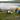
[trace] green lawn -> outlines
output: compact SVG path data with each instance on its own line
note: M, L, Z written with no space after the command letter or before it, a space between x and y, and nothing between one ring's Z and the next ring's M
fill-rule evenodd
M0 20L15 20L16 13L9 14L0 12Z

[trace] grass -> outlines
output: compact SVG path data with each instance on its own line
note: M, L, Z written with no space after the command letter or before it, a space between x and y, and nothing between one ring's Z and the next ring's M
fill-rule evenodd
M12 20L12 16L13 18L12 14L8 14L1 12L0 13L0 20Z
M14 20L16 15L16 13L9 14L2 12L0 12L0 20Z

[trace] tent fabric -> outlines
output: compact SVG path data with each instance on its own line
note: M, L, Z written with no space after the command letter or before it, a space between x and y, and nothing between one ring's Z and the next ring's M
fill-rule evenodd
M20 14L20 10L17 10L17 13Z

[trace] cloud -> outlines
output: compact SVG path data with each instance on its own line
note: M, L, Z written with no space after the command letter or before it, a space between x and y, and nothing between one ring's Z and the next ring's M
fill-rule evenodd
M1 9L5 9L16 8L15 4L16 5L15 3L0 3L0 7Z

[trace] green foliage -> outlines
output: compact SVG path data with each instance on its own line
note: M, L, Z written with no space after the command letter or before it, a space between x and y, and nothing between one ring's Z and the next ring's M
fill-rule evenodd
M16 16L16 13L11 14L14 16Z
M6 16L6 13L2 12L0 12L0 16Z

